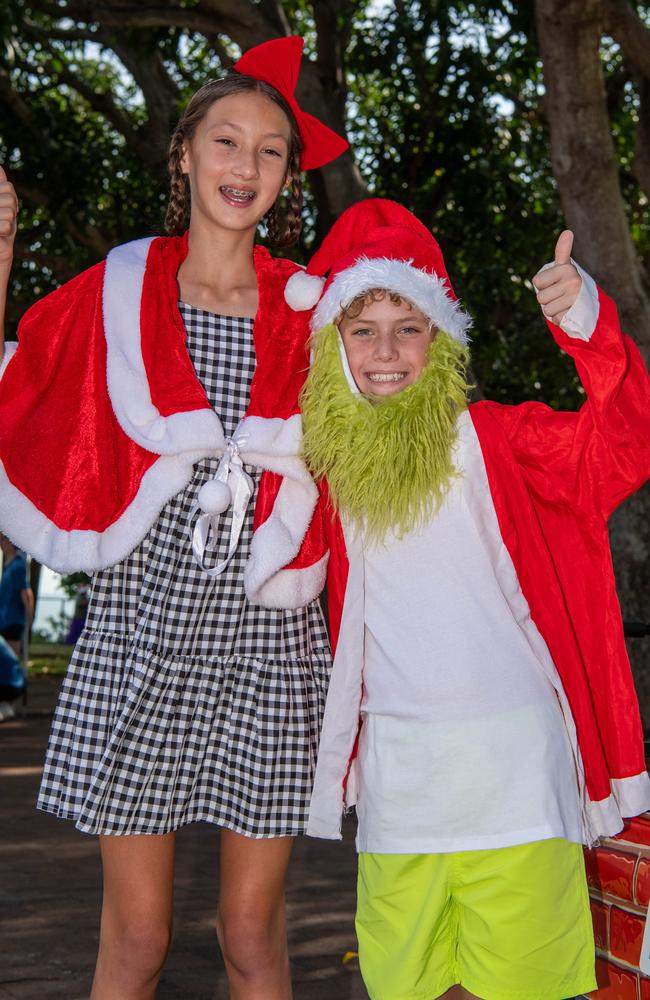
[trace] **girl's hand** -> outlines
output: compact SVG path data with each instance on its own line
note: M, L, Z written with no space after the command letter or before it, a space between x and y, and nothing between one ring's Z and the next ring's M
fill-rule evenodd
M13 185L8 181L4 169L0 165L0 266L7 267L11 265L13 258L13 248L17 227L18 199Z
M574 237L572 231L566 230L560 234L556 244L553 265L539 271L534 277L532 282L537 294L537 299L546 318L557 326L575 302L581 287L582 280L577 270L570 260Z

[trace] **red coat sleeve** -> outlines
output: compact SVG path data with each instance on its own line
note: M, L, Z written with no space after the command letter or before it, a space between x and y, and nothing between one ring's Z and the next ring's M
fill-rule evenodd
M569 337L558 326L548 323L557 344L573 358L587 398L578 412L558 412L537 401L510 407L494 403L478 404L490 407L504 428L529 487L538 497L547 502L569 504L588 516L607 519L616 507L650 477L650 377L640 353L631 339L621 333L615 304L599 289L599 319L593 334L588 341Z

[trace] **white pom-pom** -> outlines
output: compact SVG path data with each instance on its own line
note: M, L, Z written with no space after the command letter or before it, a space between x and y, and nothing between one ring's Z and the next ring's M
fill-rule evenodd
M227 483L217 480L210 480L203 485L200 490L198 496L198 502L199 506L203 512L212 515L220 514L227 510L232 502L232 494L230 488Z
M318 302L326 279L315 275L311 275L301 270L293 274L289 279L285 287L284 296L287 303L294 311L304 311L312 308Z

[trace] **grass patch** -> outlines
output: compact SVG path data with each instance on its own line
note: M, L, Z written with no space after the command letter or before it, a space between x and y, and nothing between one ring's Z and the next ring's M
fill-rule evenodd
M52 643L35 643L29 646L28 671L30 676L46 675L61 676L65 674L74 646Z

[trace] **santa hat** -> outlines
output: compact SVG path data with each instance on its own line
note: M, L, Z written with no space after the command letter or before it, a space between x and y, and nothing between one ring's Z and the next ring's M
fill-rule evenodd
M295 118L302 142L302 149L300 157L300 169L305 170L318 168L335 159L348 149L348 142L317 119L300 108L294 96L299 74L304 41L301 37L291 36L267 41L250 49L235 63L233 69L239 73L267 83L276 89L288 104Z
M315 307L310 326L315 332L332 321L359 296L374 288L385 289L401 296L422 312L434 325L462 344L467 344L470 318L461 308L451 285L439 245L423 224L403 206L386 199L369 199L353 205L336 222L305 270L293 274L285 288L285 299L296 312Z

